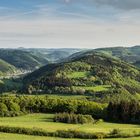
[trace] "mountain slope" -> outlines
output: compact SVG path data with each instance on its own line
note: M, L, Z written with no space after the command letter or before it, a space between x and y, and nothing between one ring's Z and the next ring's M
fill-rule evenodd
M95 91L95 87L100 86L101 89L107 90L107 88L111 87L116 89L118 88L122 88L128 92L133 93L140 93L140 71L135 67L127 63L122 61L105 55L101 53L93 52L89 54L86 54L88 53L78 55L74 58L71 61L57 64L50 64L43 67L29 75L25 77L24 82L26 85L26 89L32 90L36 92L37 91L46 91L51 93L58 92L65 92L70 91L70 93L80 91L80 92L84 92Z
M81 50L83 49L66 48L62 48L58 49L55 48L51 49L47 48L49 49L41 48L34 49L36 48L32 49L30 48L28 49L23 49L21 50L25 50L32 53L32 54L37 55L41 57L41 56L45 58L50 62L57 62L65 58L66 58L71 55L75 53L80 51Z
M103 53L104 55L118 59L120 59L126 62L136 66L139 67L140 67L139 63L140 61L140 46L135 46L133 47L118 47L102 48L87 50L83 51L73 54L69 57L64 61L68 61L75 58L79 56L93 54L91 53L98 52Z
M135 62L140 61L140 46L135 46L133 47L128 47L130 48L124 47L120 47L106 48L96 49L95 51L101 52L106 54L112 56L120 58L120 59L132 64L137 65L135 66L140 66Z
M35 70L35 69L47 64L51 62L55 62L65 58L76 52L80 51L80 49L55 49L31 48L25 49L27 48L19 48L17 49L0 49L0 59L1 59L12 65L21 70L26 70L31 71Z
M36 55L34 55L31 53L26 51L15 49L0 49L0 58L12 65L19 69L28 70L33 70L37 67L39 67L43 65L48 63L48 61L46 59Z
M16 70L16 68L8 63L0 59L0 76L3 76L7 74L13 74Z

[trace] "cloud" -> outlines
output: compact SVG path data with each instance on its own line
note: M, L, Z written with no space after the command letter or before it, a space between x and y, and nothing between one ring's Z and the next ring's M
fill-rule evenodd
M6 7L1 7L0 10L0 20L9 19L9 20L14 19L23 19L23 18L27 19L31 19L38 18L38 19L43 18L49 18L54 19L52 18L67 19L75 19L80 20L78 19L93 20L102 20L107 21L114 20L118 18L119 19L118 15L119 16L122 17L121 14L123 14L124 11L116 10L117 9L124 9L128 11L129 13L128 8L130 10L135 9L140 7L140 1L138 0L56 0L52 2L46 1L45 5L41 3L36 5L36 4L31 7L33 8L21 9L15 9L15 8L7 10ZM126 16L130 14L128 13L129 14L125 14Z
M111 6L115 8L117 8L125 10L129 10L140 9L140 0L89 0L96 3L98 3L96 4L103 6L101 5L106 5Z
M64 2L69 3L71 1L69 0L64 0Z
M6 14L0 14L0 47L17 47L21 46L26 47L79 47L86 47L91 48L109 46L120 46L124 45L128 46L138 44L140 44L139 38L140 34L140 30L139 25L140 21L139 10L139 1L135 0L54 0L58 2L52 2L43 4L39 4L32 6L35 8L21 9L7 9L3 7L0 8L1 12ZM131 23L133 19L133 24Z
M78 5L76 4L75 6L74 2L72 5L66 5L70 2L72 1L68 0L67 1L63 0L63 2L56 5L57 4L50 5L48 4L44 5L40 5L36 6L36 14L40 15L39 16L39 17L44 18L58 19L58 18L62 20L63 19L83 19L88 20L92 19L93 15L90 14L92 13L87 14L86 12L88 7L85 6L81 4L82 5Z
M16 18L27 15L32 14L36 11L33 10L31 11L22 12L10 14L10 12L8 15L2 16L1 15L0 20L10 19L8 20Z
M18 20L7 22L9 21L0 21L0 47L17 47L21 46L26 47L43 47L54 48L61 47L59 48L66 47L85 47L90 48L105 47L110 46L127 45L125 46L131 45L140 44L139 40L139 36L140 32L139 25L129 25L117 23L116 24L108 23L100 24L102 23L95 23L91 21L79 21L65 20L67 21L61 20L56 20L58 19L52 20L48 19L44 20L40 20L35 20L29 21L25 20L21 21L16 21Z

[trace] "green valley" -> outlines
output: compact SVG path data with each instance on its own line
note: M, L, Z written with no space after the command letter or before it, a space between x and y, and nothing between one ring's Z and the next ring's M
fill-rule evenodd
M140 36L140 0L0 0L0 140L140 140Z
M22 74L20 67L14 64L16 61L14 59L18 59L20 61L16 55L13 59L14 63L8 63L4 60L1 60L1 71L5 72L0 82L0 135L1 133L0 139L9 139L9 137L20 140L27 139L53 139L100 139L111 140L132 139L137 140L140 136L140 131L139 127L140 121L140 71L138 67L134 66L131 62L129 63L123 60L118 56L112 55L105 51L99 50L87 52L89 51L83 51L72 55L63 61L60 57L59 61L51 56L52 61L46 63L45 65L43 57L47 55L45 53L41 55L41 50L36 50L28 49L23 51L25 55L27 50L31 56L37 55L36 59L40 60L44 63L39 63L34 65L28 58L28 64L25 61L25 65L29 67L24 67L24 71L28 71L30 69L32 71ZM22 75L16 75L20 71ZM55 60L55 63L50 63ZM34 56L34 60L37 62ZM8 78L8 73L10 73ZM31 62L30 66L28 65Z

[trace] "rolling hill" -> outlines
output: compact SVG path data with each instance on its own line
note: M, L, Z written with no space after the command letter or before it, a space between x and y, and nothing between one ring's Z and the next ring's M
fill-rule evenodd
M45 58L41 57L41 54L40 56L36 55L34 55L30 52L16 49L0 49L0 58L5 61L19 69L28 70L34 70L36 68L48 63L48 62Z
M80 49L52 49L34 48L28 48L6 49L2 48L4 49L0 49L0 81L0 93L2 92L6 92L14 90L18 91L22 84L22 76L26 75L26 74L39 68L51 62L55 62L60 60L61 59L66 57L79 50ZM17 79L20 77L21 77L21 79Z
M58 48L60 49L54 48L51 49L47 48L48 49L44 48L30 48L28 49L19 49L21 50L25 50L35 55L43 57L49 61L50 62L57 62L64 59L77 52L79 52L83 49L65 48Z
M140 46L136 46L132 47L117 47L103 48L93 49L81 51L73 54L63 61L68 61L73 59L79 56L89 55L95 52L98 52L102 53L107 56L122 60L135 66L140 67L139 63L140 61Z
M80 49L52 49L34 48L18 48L16 49L0 49L0 59L1 59L10 64L16 67L17 69L31 71L35 70L35 69L47 64L51 62L55 62L65 58L78 51L80 51Z
M113 56L121 59L122 60L132 64L139 67L140 65L138 65L138 63L140 60L140 46L136 46L132 47L120 47L106 48L96 49L95 51L101 52L106 54L107 55Z
M8 63L0 59L0 76L3 76L8 74L12 74L16 72L16 68Z
M56 64L49 64L30 74L24 78L24 84L27 86L23 88L25 88L30 92L36 92L61 93L67 93L74 94L81 93L79 94L90 93L95 92L108 91L111 89L124 89L120 91L123 91L131 93L140 93L140 72L136 67L129 64L125 62L106 55L103 53L95 52L89 53L85 53L81 55L77 55L72 59L67 62L60 63Z

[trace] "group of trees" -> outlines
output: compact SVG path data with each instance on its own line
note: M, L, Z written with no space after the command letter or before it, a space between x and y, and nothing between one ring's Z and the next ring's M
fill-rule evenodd
M45 96L1 96L0 99L0 112L1 117L2 115L5 111L8 112L4 115L7 116L9 115L6 115L12 111L14 112L31 113L56 113L63 112L81 114L87 114L91 115L95 118L105 118L105 116L106 104L104 104L88 101L75 99L64 99L51 97Z
M20 110L20 106L16 103L12 101L11 101L8 103L9 102L5 103L1 102L0 105L0 116L4 117L5 116L12 117L17 116L23 114Z
M122 100L118 101L118 100L110 102L108 105L106 104L85 100L71 99L65 99L53 97L43 96L33 96L28 95L24 96L19 95L2 95L4 96L0 96L0 116L16 116L27 113L57 113L55 119L55 121L60 121L72 123L82 123L87 121L90 120L90 116L82 116L85 115L91 115L93 118L98 119L105 119L110 121L114 121L128 123L140 123L140 106L139 102L133 99L127 100ZM83 114L81 115L74 115L76 114ZM65 112L67 113L62 113ZM63 114L58 114L61 113Z
M68 113L57 113L56 115L55 113L54 122L60 122L67 123L76 124L81 123L79 124L89 123L93 123L94 121L94 120L91 115L84 115L80 114Z
M110 102L107 108L107 116L108 120L117 121L117 122L130 123L140 123L140 106L139 102L135 101L137 100L132 100L130 101L126 101L114 102Z
M91 65L85 62L77 61L73 62L67 63L66 64L60 67L60 69L66 72L79 71L87 71L91 70Z

